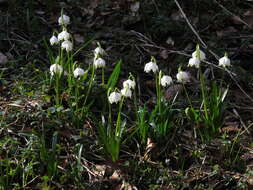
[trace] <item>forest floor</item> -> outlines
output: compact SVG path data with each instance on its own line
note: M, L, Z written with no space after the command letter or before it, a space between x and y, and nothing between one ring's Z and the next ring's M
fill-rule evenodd
M253 66L252 62L253 52L253 4L251 0L210 1L142 0L138 7L138 1L130 0L109 1L87 0L46 1L38 0L22 1L8 0L0 3L0 189L114 189L139 190L171 189L222 190L253 189ZM145 120L145 125L150 127L144 142L140 140L139 123L134 118L135 108L132 100L126 100L127 104L122 109L122 122L127 124L120 146L119 158L114 162L106 152L103 144L99 139L98 126L101 122L101 117L108 114L101 97L104 91L95 86L88 98L90 105L86 107L89 111L77 124L72 119L67 91L62 93L63 107L55 107L54 92L50 82L50 53L54 51L49 42L53 32L60 31L58 20L62 10L72 20L67 30L73 35L74 50L89 42L75 58L83 68L88 69L98 41L106 52L106 59L105 77L107 81L119 61L122 61L119 77L115 84L117 88L121 88L123 81L127 79L130 73L135 77L137 102L140 107L145 109L147 115L153 111L156 104L156 83L153 75L144 72L144 67L154 55L160 70L176 79L179 66L191 74L191 81L183 86L175 81L172 87L163 90L164 106L173 102L173 119L169 119L170 127L169 132L162 136L157 136L150 131L153 123ZM206 54L207 59L200 64L206 79L207 89L211 88L212 81L222 82L222 90L228 89L225 99L225 105L220 119L222 123L217 133L204 141L199 132L205 130L206 125L193 123L185 111L188 105L187 99L189 95L195 105L201 107L202 102L197 70L187 67L188 61L195 49L197 43ZM217 66L219 58L224 56L226 51L231 61L231 67L224 69ZM117 118L117 112L113 112L113 118ZM99 71L96 77L101 78Z

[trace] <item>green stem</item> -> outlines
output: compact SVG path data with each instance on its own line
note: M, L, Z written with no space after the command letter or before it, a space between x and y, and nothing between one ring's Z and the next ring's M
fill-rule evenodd
M91 88L94 78L95 74L95 67L93 64L92 68L92 72L91 77L90 79L88 88L86 96L84 101L84 105L86 105L87 99L89 95Z
M122 99L119 105L119 109L117 118L116 127L116 136L119 137L120 137L121 128L120 124L121 126L121 112L124 100L124 97L122 97Z
M193 107L192 103L190 99L187 91L184 83L182 83L184 90L185 91L188 102L190 105L191 109L193 109Z
M102 68L102 86L104 86L105 81L104 77L105 79L104 74L104 68Z
M134 89L134 101L135 113L137 122L139 123L138 110L137 103L137 99L136 92Z
M161 113L161 94L160 79L161 78L159 73L159 75L156 74L156 80L155 78L156 82L156 88L157 98L157 102L158 106L159 114Z
M111 127L112 125L112 112L111 105L108 101L109 105L109 123Z
M209 119L208 115L207 102L205 90L205 81L204 77L200 68L199 69L200 83L201 87L202 97L204 105L204 110L205 116L207 120Z

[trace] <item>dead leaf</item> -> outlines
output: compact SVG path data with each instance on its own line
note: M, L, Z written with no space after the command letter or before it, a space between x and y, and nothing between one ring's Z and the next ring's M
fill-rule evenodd
M134 186L124 180L123 181L121 185L120 184L119 190L138 190L137 187Z
M76 42L80 43L84 43L84 37L79 34L74 34L74 38Z
M173 85L168 88L165 93L165 98L170 101L174 99L173 98L178 94L181 94L183 91L183 86L180 84L175 84L177 85Z
M247 182L249 185L253 186L253 176L249 176L251 177L248 177Z
M253 9L250 9L244 13L244 16L253 16Z
M252 27L253 27L253 9L250 9L244 13L245 19L244 19L247 24Z
M134 2L130 5L130 10L134 13L138 12L140 7L140 2L138 1Z
M5 56L1 51L0 54L0 63L4 63L8 62L7 56Z
M237 132L241 130L238 128L238 124L237 121L235 125L229 125L225 127L224 127L221 129L223 133L224 132Z
M176 11L178 12L173 12L171 15L171 19L174 21L182 21L183 19L183 17L180 11Z
M232 34L233 33L239 32L234 28L235 27L230 26L226 28L225 29L220 31L216 31L217 36L220 37L228 36Z
M168 51L167 50L163 50L160 52L160 56L164 59L167 59L168 57Z
M233 23L234 24L239 25L243 24L242 19L238 16L234 15L236 16L232 16L231 19Z
M241 158L245 161L247 162L251 160L253 160L253 153L252 152L248 152L244 154L243 154Z
M253 16L249 16L245 18L245 22L251 27L253 27Z
M151 154L156 146L155 142L154 144L151 138L148 138L147 141L146 149L143 159L146 160L150 160L151 158Z

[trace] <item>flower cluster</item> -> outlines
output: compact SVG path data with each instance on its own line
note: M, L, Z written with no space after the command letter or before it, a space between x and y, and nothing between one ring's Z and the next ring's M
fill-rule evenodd
M68 52L72 51L73 47L73 44L71 40L71 34L69 33L68 32L66 27L69 23L70 25L70 18L66 15L63 14L59 17L58 22L60 26L61 24L62 28L62 32L58 33L58 35L56 38L55 34L51 37L49 41L52 46L61 43L61 47L62 49L67 51Z
M200 66L201 61L204 61L206 58L206 56L204 52L200 50L198 45L197 44L196 52L195 50L192 54L192 58L189 59L188 66L191 67L199 68ZM219 66L224 67L224 68L229 67L231 66L230 62L230 58L229 60L227 53L225 53L224 57L220 58L219 61Z
M123 82L123 87L120 91L120 92L115 91L110 94L108 98L110 104L116 103L116 104L121 101L122 97L127 98L131 98L132 96L132 92L135 88L136 84L134 80L135 79L129 79Z
M71 35L67 30L66 26L70 24L70 17L64 14L63 14L59 17L58 22L61 27L62 25L62 30L59 34L58 32L57 38L54 34L49 40L51 45L53 46L58 44L61 43L61 49L66 51L67 52L71 52L73 49L73 44L71 40ZM50 72L51 76L54 76L54 74L59 73L57 74L62 74L64 69L63 67L64 66L57 63L58 64L52 64L50 67ZM81 68L77 67L73 72L73 74L75 78L79 78L85 74L85 71ZM67 73L66 71L63 73Z
M159 69L157 63L156 64L156 59L153 57L151 57L151 61L145 64L144 70L146 73L150 73L151 71L155 74L158 73ZM164 87L166 87L172 84L173 82L172 78L170 76L166 75L165 74L162 78L161 76L160 84L158 84Z

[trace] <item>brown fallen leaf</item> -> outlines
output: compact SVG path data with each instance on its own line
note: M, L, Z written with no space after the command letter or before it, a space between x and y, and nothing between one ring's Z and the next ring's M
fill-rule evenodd
M148 138L147 140L147 144L145 152L143 159L146 160L146 161L151 159L151 154L156 146L156 143L153 142L151 138Z
M183 86L180 84L176 84L171 86L166 90L165 94L165 98L169 101L173 100L173 99L177 94L180 95L183 91Z
M235 33L239 31L234 28L235 27L230 26L224 29L225 30L216 31L217 36L220 37L228 36L232 34L233 33Z
M167 59L168 57L168 51L166 50L162 50L159 55L164 59Z
M79 34L74 34L74 38L76 42L80 43L84 43L84 37Z
M5 56L1 51L0 53L0 64L3 63L9 62L8 61L7 56Z

